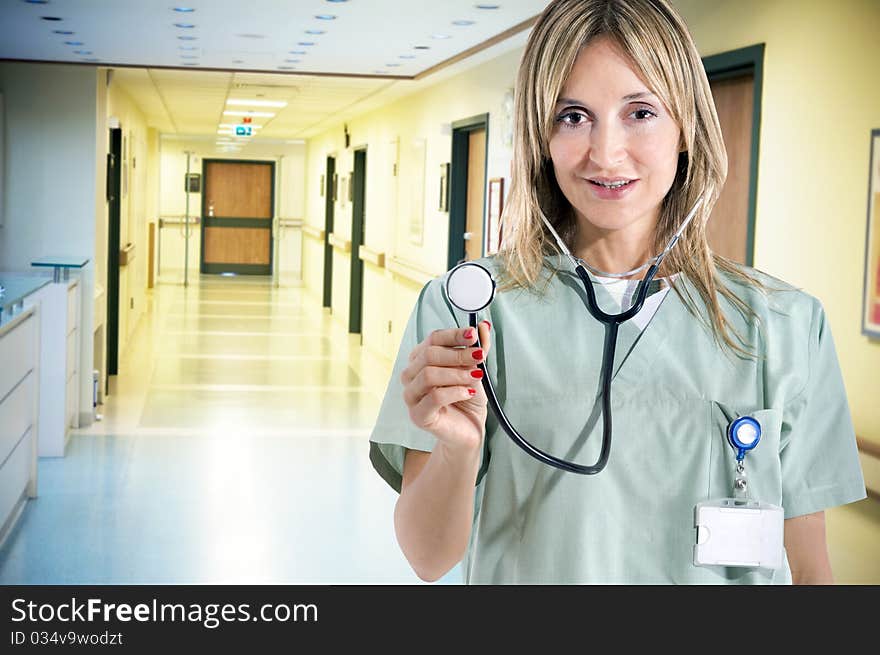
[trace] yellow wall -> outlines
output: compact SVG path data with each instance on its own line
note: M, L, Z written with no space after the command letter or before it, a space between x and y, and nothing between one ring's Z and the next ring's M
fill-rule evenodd
M317 229L324 229L324 198L318 193L328 154L336 157L337 175L349 178L353 169L353 150L367 147L366 218L366 245L373 250L402 259L432 276L441 274L447 269L448 215L438 209L441 164L451 160L451 123L480 114L489 113L489 153L487 161L487 178L504 177L509 178L510 148L503 143L503 106L505 95L512 88L522 48L513 51L347 122L351 136L350 148L345 149L341 124L310 140L306 169L306 221ZM394 357L421 284L407 280L368 263L364 267L363 328L364 346L389 359ZM411 157L420 142L424 142L423 236L420 244L410 239L409 228L408 193L413 183ZM347 327L348 323L350 256L334 249L332 315ZM303 274L308 293L321 298L323 282L323 244L307 237L303 245ZM336 202L334 233L351 239L351 202ZM391 173L395 162L399 164L397 177Z
M880 4L873 0L843 0L833 3L816 0L743 0L731 1L679 0L673 3L682 11L702 55L710 55L762 42L766 43L755 240L755 266L800 287L819 298L826 309L840 359L857 435L880 444L880 344L861 335L870 129L880 127L880 84L876 63L880 62ZM869 485L880 489L880 481Z

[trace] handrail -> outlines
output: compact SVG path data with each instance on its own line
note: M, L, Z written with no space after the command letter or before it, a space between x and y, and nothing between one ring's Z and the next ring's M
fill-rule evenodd
M328 240L331 245L335 248L345 253L349 253L351 250L351 240L345 238L336 234L337 233L331 233Z
M358 256L360 260L370 263L380 268L385 268L385 253L380 251L376 251L365 245L360 245Z
M423 285L435 278L439 275L424 270L412 263L395 256L391 256L386 263L386 268L393 273L398 276Z
M305 235L315 239L323 242L325 237L325 231L322 229L316 228L306 223L303 223L302 230Z

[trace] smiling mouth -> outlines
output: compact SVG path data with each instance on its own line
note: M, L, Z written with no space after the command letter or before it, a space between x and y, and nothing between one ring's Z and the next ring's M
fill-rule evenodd
M603 182L595 180L588 180L591 184L608 189L616 189L621 188L627 186L633 182L638 180L623 180L611 182Z

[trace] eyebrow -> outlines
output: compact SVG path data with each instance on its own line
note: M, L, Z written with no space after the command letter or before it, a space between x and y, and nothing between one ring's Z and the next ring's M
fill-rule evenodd
M643 91L626 95L621 99L626 102L627 102L649 97L657 99L656 98L655 94L647 91ZM586 104L578 100L569 98L559 98L556 103L557 104L581 105L582 106Z

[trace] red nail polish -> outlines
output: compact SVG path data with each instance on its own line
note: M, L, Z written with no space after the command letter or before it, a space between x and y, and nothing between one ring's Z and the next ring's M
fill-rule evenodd
M468 340L473 339L474 335L473 329L469 328L464 334L464 338Z
M477 369L470 372L470 375L474 378L478 379L482 379L484 374L482 370L481 369Z
M492 325L490 324L492 323L487 320L485 322L490 330L491 330Z
M484 359L483 358L483 351L480 349L476 349L472 354L473 359L478 360Z
M474 396L476 394L476 390L471 388L468 388L468 392L470 396Z

